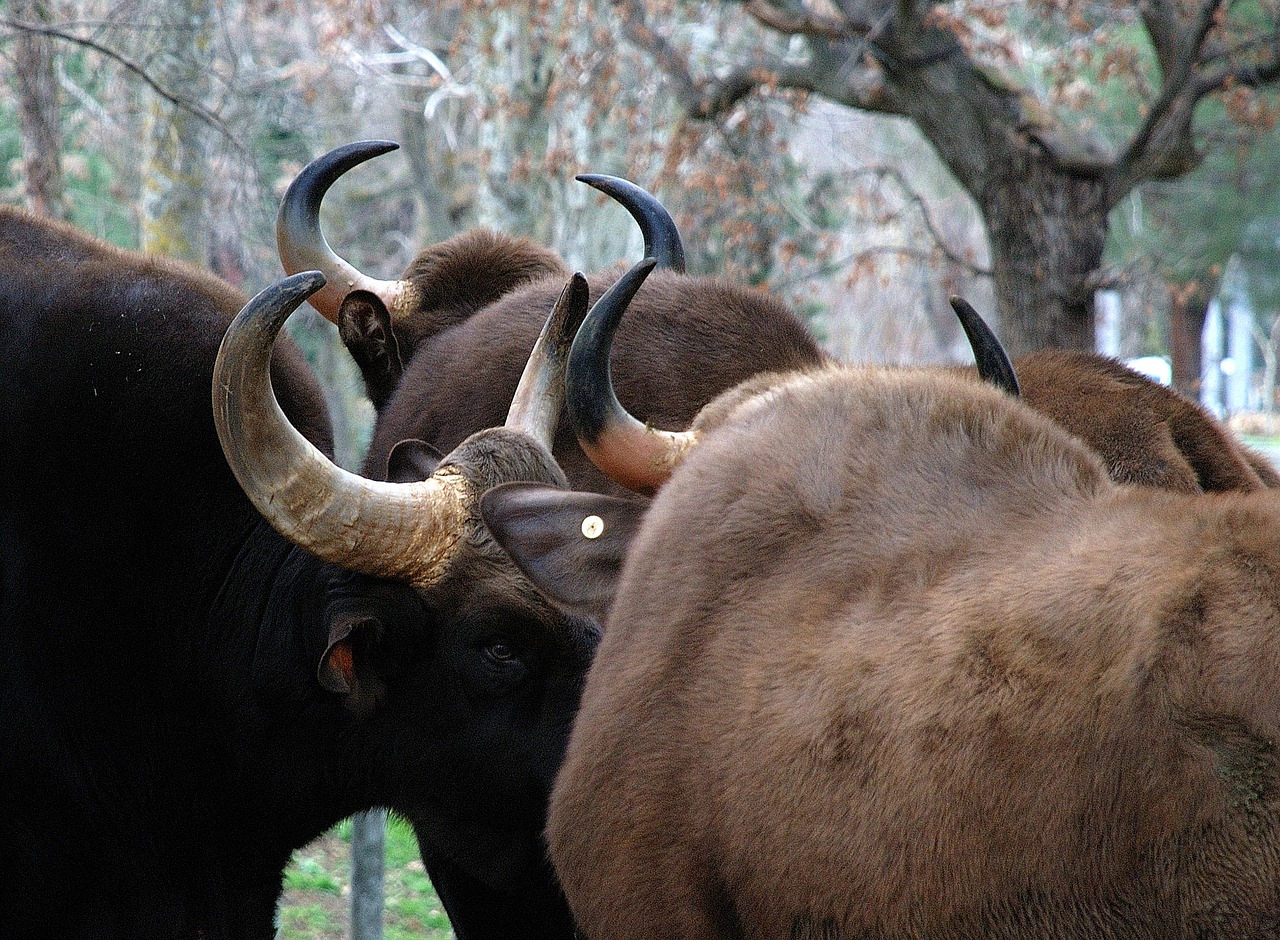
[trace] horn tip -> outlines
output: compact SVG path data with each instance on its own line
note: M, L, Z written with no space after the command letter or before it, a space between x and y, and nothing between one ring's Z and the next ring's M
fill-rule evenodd
M320 290L326 284L328 279L323 272L316 270L307 270L295 274L286 279L288 282L303 288L308 288L312 291Z
M575 272L570 279L565 289L566 300L571 303L581 308L581 315L585 316L589 298L589 286L585 275L581 272Z
M595 173L584 173L574 176L576 180L584 183L608 195L612 195L619 190L635 185L620 177Z

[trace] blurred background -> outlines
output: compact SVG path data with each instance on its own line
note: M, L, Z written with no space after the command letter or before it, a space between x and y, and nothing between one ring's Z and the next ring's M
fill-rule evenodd
M65 220L117 244L186 258L254 294L280 275L272 231L279 198L296 172L315 155L358 138L391 138L402 149L351 171L327 197L323 217L330 244L370 275L396 278L419 248L477 225L530 236L585 271L640 258L640 236L623 210L575 180L577 172L620 174L657 194L680 224L691 269L755 285L787 298L831 352L847 360L898 363L969 362L969 353L946 299L960 293L988 318L1015 354L1044 346L1094 348L1127 360L1200 400L1249 434L1274 437L1280 317L1280 9L1278 0L955 0L427 0L8 0L0 8L0 200ZM347 824L296 859L280 924L284 937L349 936L347 844L363 838ZM387 845L386 915L378 898L357 936L450 936L408 834L393 827ZM356 468L373 415L333 328L313 314L290 321L329 393L342 464Z

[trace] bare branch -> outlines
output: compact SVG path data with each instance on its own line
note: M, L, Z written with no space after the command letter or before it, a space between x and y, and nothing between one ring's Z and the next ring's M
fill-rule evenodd
M1183 25L1176 21L1176 8L1167 3L1144 4L1144 23L1158 51L1164 72L1161 92L1117 165L1120 172L1117 194L1122 194L1132 183L1145 178L1177 176L1194 167L1199 160L1192 133L1193 110L1202 98L1234 84L1256 88L1280 79L1280 32L1273 32L1229 51L1208 48L1210 35L1221 14L1223 0L1204 0L1193 23ZM1253 51L1267 54L1241 63L1240 58ZM1172 51L1181 26L1176 58ZM1207 67L1210 62L1222 63L1213 68Z
M783 34L817 36L832 39L850 39L867 32L870 26L856 25L846 19L828 16L809 10L800 3L789 4L785 10L765 0L746 0L744 7L745 11L763 25Z
M631 0L619 0L614 4L622 19L625 37L653 57L662 71L673 82L676 96L687 113L696 119L703 120L711 119L729 110L739 101L753 93L755 89L769 81L777 80L780 85L779 71L786 71L786 87L811 90L812 81L803 68L789 67L781 70L764 63L754 63L738 68L716 81L700 81L694 77L685 59L668 40L649 25L639 5Z
M856 65L863 51L869 47L866 39L857 36L877 32L877 24L862 26L844 20L839 42L829 39L834 18L806 19L817 14L782 10L761 0L747 0L744 6L761 24L774 28L772 21L760 18L759 14L776 18L787 27L814 26L796 31L809 37L812 56L804 63L762 59L746 62L718 79L697 79L679 51L646 21L642 5L635 0L614 0L614 6L621 18L626 39L649 54L673 84L677 99L692 118L711 121L763 86L815 92L834 101L862 109L887 113L902 113L885 98L883 83L877 71Z
M393 42L410 55L424 62L446 82L454 81L452 72L444 61L432 50L410 40L390 23L385 23L383 27L384 32Z
M643 8L633 0L615 0L614 6L622 20L624 37L653 57L661 71L674 83L676 96L688 113L697 114L700 110L701 92L683 57L665 38L650 27L645 18Z
M890 180L903 194L907 203L917 209L924 227L937 249L944 259L976 276L991 276L993 272L990 268L980 266L953 249L934 222L928 206L924 198L910 183L897 168L885 165L876 165L858 169L853 175L855 179L860 176L869 176L882 180Z
M92 50L115 62L140 80L159 96L174 106L191 114L212 127L229 140L242 152L246 149L228 125L217 115L198 103L170 91L153 79L144 68L113 49L91 39L75 35L53 27L0 17L0 25L19 32L41 35L59 39Z
M824 262L824 265L837 269L848 268L857 268L878 257L888 257L919 262L926 265L936 264L938 260L937 255L914 246L885 244L869 246L851 254ZM991 277L991 271L977 266L962 258L957 264L965 269L968 275L978 277ZM801 283L803 279L782 278L772 283L772 287L780 290L791 289Z
M936 262L936 256L913 246L891 245L879 245L865 248L850 256L846 260L853 265L857 265L876 256L882 256L886 255L928 263ZM961 264L968 268L970 273L976 276L990 276L990 271L977 268L971 264L962 261Z
M1193 85L1194 69L1223 0L1205 0L1189 30L1181 22L1176 5L1165 3L1143 4L1143 22L1158 54L1163 74L1161 91L1117 164L1120 175L1115 198L1127 192L1132 183L1144 178L1178 176L1192 169L1199 161L1191 134L1191 123L1195 105L1205 92L1197 92Z
M1232 84L1255 88L1276 82L1280 77L1280 29L1263 38L1260 38L1247 45L1271 52L1259 60L1232 65L1226 64L1214 69L1204 70L1198 77L1195 83L1197 98L1223 89ZM1236 55L1242 53L1245 47L1233 51Z

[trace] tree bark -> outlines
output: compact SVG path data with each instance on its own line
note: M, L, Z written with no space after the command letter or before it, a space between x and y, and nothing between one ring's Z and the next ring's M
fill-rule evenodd
M1175 286L1171 291L1170 308L1170 345L1173 385L1176 390L1193 398L1198 398L1202 381L1202 336L1207 316L1211 292L1195 286L1179 288Z
M1013 356L1045 347L1092 349L1094 342L1094 276L1100 267L1108 228L1106 187L1095 178L1074 176L1055 168L1033 144L991 168L989 184L976 196L989 236L997 304L1001 314L1001 339Z
M883 82L875 102L913 120L957 179L976 201L988 233L1002 341L1013 356L1048 347L1093 349L1094 293L1115 194L1108 182L1102 145L1091 137L1067 132L1052 116L1034 107L1025 92L972 62L951 31L928 23L917 8L908 17L889 15L892 8L876 1L868 4L884 27L879 30L872 58ZM842 0L846 15L857 7L853 0Z
M194 110L157 97L149 103L146 136L146 159L143 177L141 248L207 266L210 261L208 174L210 156L208 127ZM180 90L185 97L201 105L208 95L213 12L209 0L184 0L164 5L161 17L173 44L161 53L153 70L165 88Z
M21 164L25 207L35 213L59 219L67 218L61 162L61 135L60 102L52 39L38 33L19 31L15 40L13 54L22 149ZM18 20L35 24L49 23L48 4L41 0L14 0L12 11Z

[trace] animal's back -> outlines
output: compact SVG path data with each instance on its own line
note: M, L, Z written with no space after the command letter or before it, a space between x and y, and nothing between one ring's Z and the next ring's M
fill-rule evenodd
M810 332L785 305L765 293L736 287L718 280L659 270L650 277L622 318L613 354L614 378L620 399L641 419L660 427L686 427L704 404L728 388L759 372L815 367L825 360ZM400 385L380 419L369 449L368 475L381 475L391 448L401 439L418 437L445 453L479 428L501 424L531 348L565 281L557 276L526 286L419 344ZM562 421L554 453L574 488L625 493L596 470L579 448L567 421ZM616 277L616 271L589 277L593 304Z
M185 710L201 698L201 656L244 628L241 624L216 624L213 637L204 618L242 540L261 520L240 491L220 451L212 421L212 366L223 331L245 299L227 284L192 268L116 249L71 228L8 209L0 209L0 471L6 482L0 505L0 644L0 775L7 795L0 827L0 878L9 893L0 928L23 932L52 917L71 935L156 934L176 930L180 898L239 893L243 887L211 884L179 888L183 871L208 872L201 855L221 851L198 831L205 821L174 811L183 785L195 794L207 781L183 778L185 761L218 735L215 726L192 730ZM278 362L277 385L298 424L323 448L330 438L322 396L295 349ZM164 910L126 909L137 885L167 878L175 895ZM160 842L179 844L188 825L191 838L184 861L157 855ZM207 911L187 910L186 917L214 929ZM154 766L163 742L168 742L163 776ZM163 841L148 833L156 825L167 827ZM243 871L247 885L262 873Z
M1197 403L1126 368L1117 361L1091 353L1063 350L1043 350L1020 358L1016 363L1024 401L1090 443L1104 458L1113 479L1185 492L1241 490L1247 491L1280 486L1280 476L1265 458L1236 441L1229 430Z
M79 571L82 579L106 566L149 582L148 566L181 563L184 552L213 549L209 526L242 527L254 518L222 455L212 423L211 370L224 329L246 298L209 273L164 259L119 250L72 228L9 209L0 211L0 338L7 352L0 370L0 391L7 406L0 413L0 455L13 498L8 503L30 541L65 553L62 574ZM322 394L295 348L290 347L277 360L277 382L285 408L319 447L332 449Z
M867 373L853 382L821 376L798 379L766 402L744 404L704 440L661 492L631 553L557 788L550 826L553 855L589 937L875 937L1266 936L1276 911L1273 720L1188 681L1214 652L1179 634L1180 613L1222 616L1236 587L1275 614L1274 588L1234 583L1241 571L1198 556L1197 526L1215 525L1178 509L1175 496L1114 490L1094 456L1047 421L991 392L976 394L942 380ZM1273 525L1280 513L1249 504L1250 525ZM1168 568L1206 571L1203 579L1161 578Z

